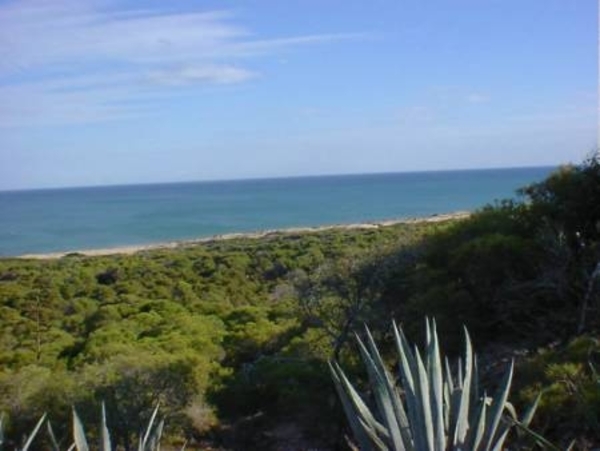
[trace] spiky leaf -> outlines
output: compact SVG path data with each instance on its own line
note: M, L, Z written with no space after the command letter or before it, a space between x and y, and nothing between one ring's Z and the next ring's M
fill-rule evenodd
M45 420L47 415L46 416L45 412L38 422L31 433L28 437L22 449L22 451L28 451L29 448Z
M101 435L102 451L112 451L111 441L109 432L107 424L105 405L103 401L101 407L102 411L101 426Z
M74 441L77 451L89 451L89 448L82 423L75 409L73 409L73 435Z

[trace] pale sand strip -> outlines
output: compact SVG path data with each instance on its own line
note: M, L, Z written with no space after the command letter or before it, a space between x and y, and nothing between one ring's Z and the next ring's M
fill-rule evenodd
M57 259L73 253L88 256L129 255L143 251L160 250L181 248L206 243L240 238L249 239L259 239L267 236L296 234L301 233L313 233L331 230L373 229L400 224L423 223L433 223L466 218L471 214L463 211L446 214L442 214L425 217L405 219L397 219L374 222L329 225L312 227L303 227L265 230L254 232L221 234L203 238L184 240L162 243L156 243L145 245L136 245L111 248L82 250L37 254L26 254L15 257L22 259Z

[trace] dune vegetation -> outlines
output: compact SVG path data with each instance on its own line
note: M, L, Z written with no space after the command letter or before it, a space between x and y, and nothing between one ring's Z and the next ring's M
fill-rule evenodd
M579 165L562 167L542 182L521 189L515 199L494 202L466 218L431 223L419 222L364 229L343 229L304 233L273 233L258 239L239 238L168 249L148 250L131 255L85 256L75 253L56 260L0 259L0 408L5 450L20 446L45 412L59 445L66 449L71 444L72 410L75 406L92 444L103 435L98 413L104 403L113 446L136 450L140 432L147 425L158 402L165 421L162 445L192 449L346 449L353 440L327 363L336 360L369 404L371 400L354 333L364 337L364 324L368 324L385 363L397 364L392 318L417 343L426 342L425 317L434 318L443 349L452 360L464 351L463 326L467 326L479 358L480 383L491 393L502 381L509 361L515 361L510 402L521 412L543 393L530 427L561 447L574 440L578 450L600 446L600 224L600 163L597 153ZM506 439L513 449L530 449L533 443L515 432ZM50 435L40 430L35 439L40 447L52 445Z

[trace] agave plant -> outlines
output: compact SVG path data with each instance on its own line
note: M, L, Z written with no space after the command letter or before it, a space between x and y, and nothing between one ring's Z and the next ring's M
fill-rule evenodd
M138 451L158 451L160 448L160 442L164 425L164 419L156 424L156 418L160 407L157 405L153 412L148 424L144 433L140 434L138 445ZM85 433L83 425L75 409L73 409L73 438L74 442L68 450L85 451L89 451L90 449ZM107 425L106 414L104 403L102 403L101 422L100 451L112 451L110 435ZM60 451L57 446L54 451ZM55 439L52 443L56 444Z
M159 406L157 405L153 412L145 431L140 434L137 451L160 451L160 442L164 426L164 419L157 423L156 422ZM72 427L73 441L67 451L89 451L90 449L83 425L75 409L72 410ZM50 440L51 447L53 451L60 451L61 449L57 440L50 422L46 420L46 413L40 419L26 440L24 446L19 451L28 451L31 445L43 424L46 422L47 430ZM102 403L101 426L100 445L98 449L101 451L112 451L112 446L109 431L107 426L106 413L104 403ZM0 449L2 449L3 437L3 416L0 416Z
M25 442L22 448L15 450L18 451L28 451L38 432L41 427L46 420L46 414L44 414L37 423L33 430L25 440ZM0 413L0 450L3 449L4 441L4 423L5 425L4 418L5 418L3 413Z
M370 332L366 327L366 344L357 336L359 349L366 367L377 410L373 411L362 398L336 362L329 362L334 382L355 438L362 450L427 451L500 451L512 425L520 425L520 430L529 431L528 426L534 414L539 398L535 401L522 418L518 418L514 409L507 401L513 373L513 363L510 364L494 396L490 397L480 392L477 364L468 333L465 328L465 353L464 360L459 359L455 378L447 358L442 361L435 322L426 320L426 347L423 357L417 347L411 347L401 329L393 324L395 342L399 356L398 377L399 386L384 364ZM532 435L538 442L547 445L541 437Z

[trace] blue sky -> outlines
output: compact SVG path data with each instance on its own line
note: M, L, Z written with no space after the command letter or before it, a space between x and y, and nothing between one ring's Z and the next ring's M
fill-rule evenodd
M8 189L326 174L548 165L579 161L596 146L598 130L598 11L597 0L343 0L149 1L73 0L0 0L0 189Z

